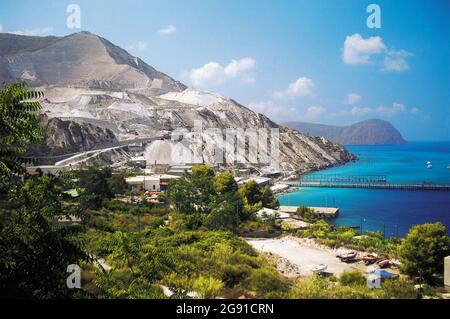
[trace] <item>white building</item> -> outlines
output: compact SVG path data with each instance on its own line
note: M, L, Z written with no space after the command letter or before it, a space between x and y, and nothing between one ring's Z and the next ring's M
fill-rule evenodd
M154 175L142 176L138 176L126 178L126 182L132 190L139 191L145 191L158 192L166 190L167 187L170 181L175 179L179 179L181 177L172 175L164 174L156 174Z
M126 183L130 186L132 190L137 191L152 191L159 192L160 190L160 180L158 177L148 176L134 176L136 177L132 177L126 178Z

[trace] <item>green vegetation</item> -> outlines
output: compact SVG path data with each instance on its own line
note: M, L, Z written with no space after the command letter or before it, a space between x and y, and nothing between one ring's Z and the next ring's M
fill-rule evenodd
M0 230L2 236L0 245L2 253L0 257L0 291L16 297L27 298L60 298L73 297L75 292L66 288L67 266L73 264L78 264L82 261L88 261L89 257L82 248L76 236L82 230L78 227L62 227L55 224L55 219L65 214L62 204L63 192L61 179L51 176L44 176L27 181L22 187L17 187L10 195L12 209L1 211Z
M197 293L199 298L204 299L213 299L217 297L220 291L223 287L223 282L212 277L206 277L200 276L199 278L195 280L193 284L193 288Z
M300 206L297 210L296 214L303 220L306 222L312 223L318 221L318 218L313 209L310 208L305 206Z
M189 230L200 229L237 231L244 224L249 223L241 229L264 230L270 230L277 226L272 223L266 223L256 218L255 212L264 207L276 207L278 203L270 189L266 187L262 188L252 180L239 188L231 173L225 172L215 176L213 169L207 166L201 165L193 167L192 173L186 173L184 178L170 182L166 197L179 213L173 216L178 218L178 226Z
M35 100L43 96L42 92L33 91L29 91L25 83L17 83L10 85L5 85L0 92L0 176L9 175L13 173L23 172L23 168L22 164L31 161L23 156L30 144L40 142L44 135L44 130L40 125L40 117L33 112L41 110L41 105Z
M404 279L397 279L385 281L382 285L380 289L370 289L367 285L363 273L352 272L343 276L338 283L334 277L329 278L318 275L314 275L308 278L295 282L289 294L289 298L296 299L413 299L417 298L417 294L412 283Z
M446 232L446 227L441 223L427 224L413 226L400 247L400 255L402 263L402 269L404 273L412 277L418 277L421 283L425 282L432 283L436 280L435 276L443 273L443 259L450 254L450 238Z
M299 209L298 215L311 222L311 227L297 232L298 236L310 237L332 247L344 246L357 249L380 252L401 257L404 272L410 279L387 280L380 289L368 289L363 274L349 271L340 278L315 276L297 280L289 280L279 274L272 259L260 255L238 234L257 231L278 232L282 230L275 218L259 219L255 213L262 207L276 208L279 204L269 187L260 187L253 181L239 187L230 173L215 174L213 169L203 165L197 166L182 178L171 182L168 191L160 196L161 205L133 200L135 196L114 196L127 193L126 172L115 173L110 169L93 166L77 172L55 176L41 174L21 181L21 175L12 175L22 172L23 155L29 143L38 139L42 131L37 117L32 112L40 108L37 102L28 102L29 98L39 97L40 93L29 93L23 84L6 86L0 93L1 148L0 155L0 231L2 235L0 243L0 293L11 297L38 298L184 298L194 295L203 298L230 297L285 298L415 298L417 293L412 284L415 278L431 283L442 274L442 258L449 253L449 238L442 224L430 224L413 227L405 239L394 238L385 240L381 233L370 233L358 238L356 230L346 227L333 227L318 219L306 208ZM68 289L66 285L67 267L74 264L82 266L82 290ZM72 223L65 223L68 218L76 220ZM166 287L173 293L168 297Z
M300 237L314 238L317 242L333 248L345 247L356 250L381 253L393 257L398 257L399 251L398 253L399 246L403 239L400 238L392 237L385 239L382 232L366 232L364 235L360 236L357 230L351 227L343 226L334 227L322 220L319 220L311 224L309 228L297 231L296 235Z

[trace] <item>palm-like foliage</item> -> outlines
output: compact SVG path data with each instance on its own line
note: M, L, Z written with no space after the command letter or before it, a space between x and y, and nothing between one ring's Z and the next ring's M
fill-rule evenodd
M38 100L43 97L43 93L38 91L30 91L25 83L20 82L10 85L5 85L0 92L0 176L23 172L22 164L31 160L21 156L27 149L29 145L40 141L44 135L44 129L40 125L40 119L37 112L42 108Z

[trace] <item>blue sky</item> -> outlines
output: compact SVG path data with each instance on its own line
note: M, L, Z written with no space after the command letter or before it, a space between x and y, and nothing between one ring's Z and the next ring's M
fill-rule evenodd
M368 118L382 118L390 121L410 140L450 140L450 1L404 1L310 0L306 1L170 0L159 1L139 0L118 1L44 0L2 0L0 4L0 28L5 32L39 35L64 35L83 30L95 33L126 49L161 71L191 86L218 92L269 116L277 121L308 121L327 124L346 125ZM368 29L366 7L373 2L381 7L381 29ZM68 4L77 3L81 9L81 29L69 29L66 24Z

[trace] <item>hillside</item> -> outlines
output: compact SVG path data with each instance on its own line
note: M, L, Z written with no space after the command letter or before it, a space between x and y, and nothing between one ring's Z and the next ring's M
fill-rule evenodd
M49 119L51 132L47 139L48 144L67 148L67 152L89 150L94 144L97 148L103 142L108 147L115 141L149 137L179 128L192 128L195 121L202 121L204 128L279 128L278 125L265 116L254 112L231 99L215 93L196 90L187 86L154 68L103 38L88 32L81 32L64 37L34 37L5 34L0 35L0 82L25 81L44 92L43 112ZM281 169L286 172L300 172L332 166L354 159L342 146L321 138L307 137L288 128L280 127L280 139ZM147 152L148 160L154 162L156 155L166 153L174 147L172 142L149 145L151 152ZM213 157L215 141L211 141L213 145L206 145L203 154L205 161ZM53 117L64 122L50 121ZM164 159L170 163L170 158ZM74 132L79 132L73 137Z
M407 143L398 130L389 122L377 119L372 119L353 124L353 125L345 127L341 127L329 125L299 122L290 122L284 123L284 125L301 133L313 136L322 136L336 143L339 143L345 145L378 145L401 144Z

